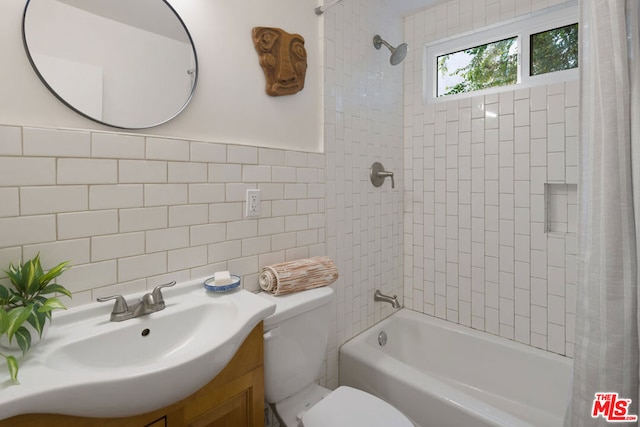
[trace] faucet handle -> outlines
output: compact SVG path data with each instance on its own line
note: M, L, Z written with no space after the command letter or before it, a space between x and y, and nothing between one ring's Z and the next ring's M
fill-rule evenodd
M395 188L394 173L390 171L386 171L381 163L376 162L371 165L370 171L370 179L372 183L375 187L379 187L383 184L386 177L391 177L391 182L392 188Z
M127 303L125 299L122 295L114 295L107 297L98 297L96 302L106 302L110 300L116 300L111 314L120 314L128 312L128 307Z
M380 171L382 172L378 172L378 176L384 179L384 178L389 177L391 178L391 186L393 190L395 188L394 177L394 173L389 171Z
M164 299L161 290L162 288L171 287L175 285L177 281L173 281L171 282L166 284L162 284L155 287L152 292L151 294L156 304L160 304L160 303L164 304Z

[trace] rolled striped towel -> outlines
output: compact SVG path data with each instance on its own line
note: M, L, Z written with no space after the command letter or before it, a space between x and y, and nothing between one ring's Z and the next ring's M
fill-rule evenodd
M322 256L275 264L263 267L259 276L259 282L262 289L275 295L280 295L329 285L338 279L338 271L333 261L328 256Z

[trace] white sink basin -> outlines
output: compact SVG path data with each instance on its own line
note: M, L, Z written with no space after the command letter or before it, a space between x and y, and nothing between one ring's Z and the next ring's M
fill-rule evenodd
M77 340L56 348L48 353L45 364L57 369L75 371L84 369L91 371L109 369L128 369L158 363L170 363L173 358L188 357L187 353L193 352L195 346L214 342L209 336L217 329L216 325L222 325L234 323L238 314L237 308L229 304L217 304L213 307L207 302L197 306L181 310L175 306L173 311L166 307L167 313L158 312L154 314L123 322L98 335L80 336Z
M31 350L20 362L19 385L11 383L5 364L0 362L0 419L24 413L54 413L90 417L121 417L139 414L165 407L186 397L199 389L212 379L225 367L249 333L259 322L275 311L275 305L247 291L238 290L223 294L214 294L204 290L201 279L177 285L172 288L163 290L166 306L165 310L121 322L112 322L108 319L113 304L93 304L53 315L54 321L46 338ZM129 301L139 298L142 294L126 297Z

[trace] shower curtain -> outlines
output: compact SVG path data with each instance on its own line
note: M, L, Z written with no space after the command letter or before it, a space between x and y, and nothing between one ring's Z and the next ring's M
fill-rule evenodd
M578 285L576 315L576 335L572 390L564 426L587 426L606 425L624 416L638 415L639 389L638 240L640 220L640 112L638 52L638 0L580 0L581 80L579 186ZM638 425L636 421L617 425ZM620 399L631 399L630 405ZM595 393L604 393L598 399Z

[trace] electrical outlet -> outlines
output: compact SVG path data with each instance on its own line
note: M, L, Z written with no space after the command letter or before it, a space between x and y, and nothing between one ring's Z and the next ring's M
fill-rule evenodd
M245 213L246 217L256 217L260 216L261 210L261 198L259 189L247 189L246 198L246 211Z

